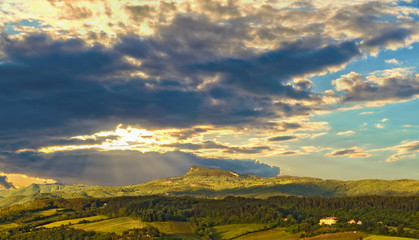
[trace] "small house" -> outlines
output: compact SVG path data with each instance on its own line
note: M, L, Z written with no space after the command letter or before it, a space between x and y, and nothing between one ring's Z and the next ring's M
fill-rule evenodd
M362 221L358 220L359 221L355 221L353 218L352 220L348 221L348 224L353 224L362 225Z
M337 220L337 218L335 217L328 217L320 219L320 223L319 223L320 225L324 224L327 225L331 225L336 224Z

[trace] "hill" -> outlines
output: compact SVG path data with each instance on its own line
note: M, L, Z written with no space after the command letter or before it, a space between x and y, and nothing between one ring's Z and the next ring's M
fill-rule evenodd
M115 187L83 185L68 185L50 184L46 185L34 184L19 189L5 190L0 191L0 207L16 204L25 204L44 197L58 198L101 197L156 195L184 195L208 198L223 198L227 196L238 196L260 198L266 198L272 196L285 196L289 195L302 196L340 197L345 196L377 195L396 196L419 195L419 180L376 180L372 179L352 181L324 180L316 178L287 176L269 177L263 177L251 174L239 174L231 171L192 166L186 174L180 176L154 180L143 184Z

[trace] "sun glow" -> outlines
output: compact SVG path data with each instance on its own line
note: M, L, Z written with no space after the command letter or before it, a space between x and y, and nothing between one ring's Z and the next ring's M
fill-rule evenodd
M103 142L96 144L83 144L77 145L55 146L50 146L41 148L37 151L44 153L51 153L59 151L68 151L86 149L95 149L103 151L116 150L136 150L144 153L152 151L161 152L161 145L176 143L176 138L170 135L171 130L163 130L151 131L143 129L139 129L131 127L123 128L121 124L113 131L104 131L90 135L84 135L72 137L71 139L78 139L83 141L88 140L98 140L101 138L106 138Z

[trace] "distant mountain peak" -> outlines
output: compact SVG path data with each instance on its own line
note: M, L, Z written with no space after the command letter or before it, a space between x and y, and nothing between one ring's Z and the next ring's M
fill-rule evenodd
M236 177L240 177L240 174L237 173L233 171L226 170L215 168L210 168L193 165L192 165L188 171L185 175L190 176L221 176Z

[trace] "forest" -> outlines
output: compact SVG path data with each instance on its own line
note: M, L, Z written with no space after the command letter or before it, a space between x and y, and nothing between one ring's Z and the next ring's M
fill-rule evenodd
M214 231L217 227L232 224L259 224L264 227L254 231L265 231L269 229L281 228L291 234L298 234L300 238L314 236L326 233L332 233L350 231L372 234L414 238L419 239L419 196L368 196L323 198L319 197L278 196L261 199L229 196L223 199L205 199L184 196L180 197L166 196L140 196L134 197L55 199L44 198L27 205L15 205L0 209L0 222L14 227L4 228L0 223L1 239L177 239L186 239L179 235L164 233L152 225L145 225L141 228L134 228L119 233L88 231L81 229L75 229L70 225L50 228L44 227L51 223L73 219L86 218L78 224L92 222L89 217L98 216L103 216L109 219L124 219L128 217L148 224L169 222L180 223L188 223L192 230L192 235L199 239L220 239ZM329 226L319 225L320 218L332 216L337 218L337 223ZM349 224L350 220L361 221L363 224Z

